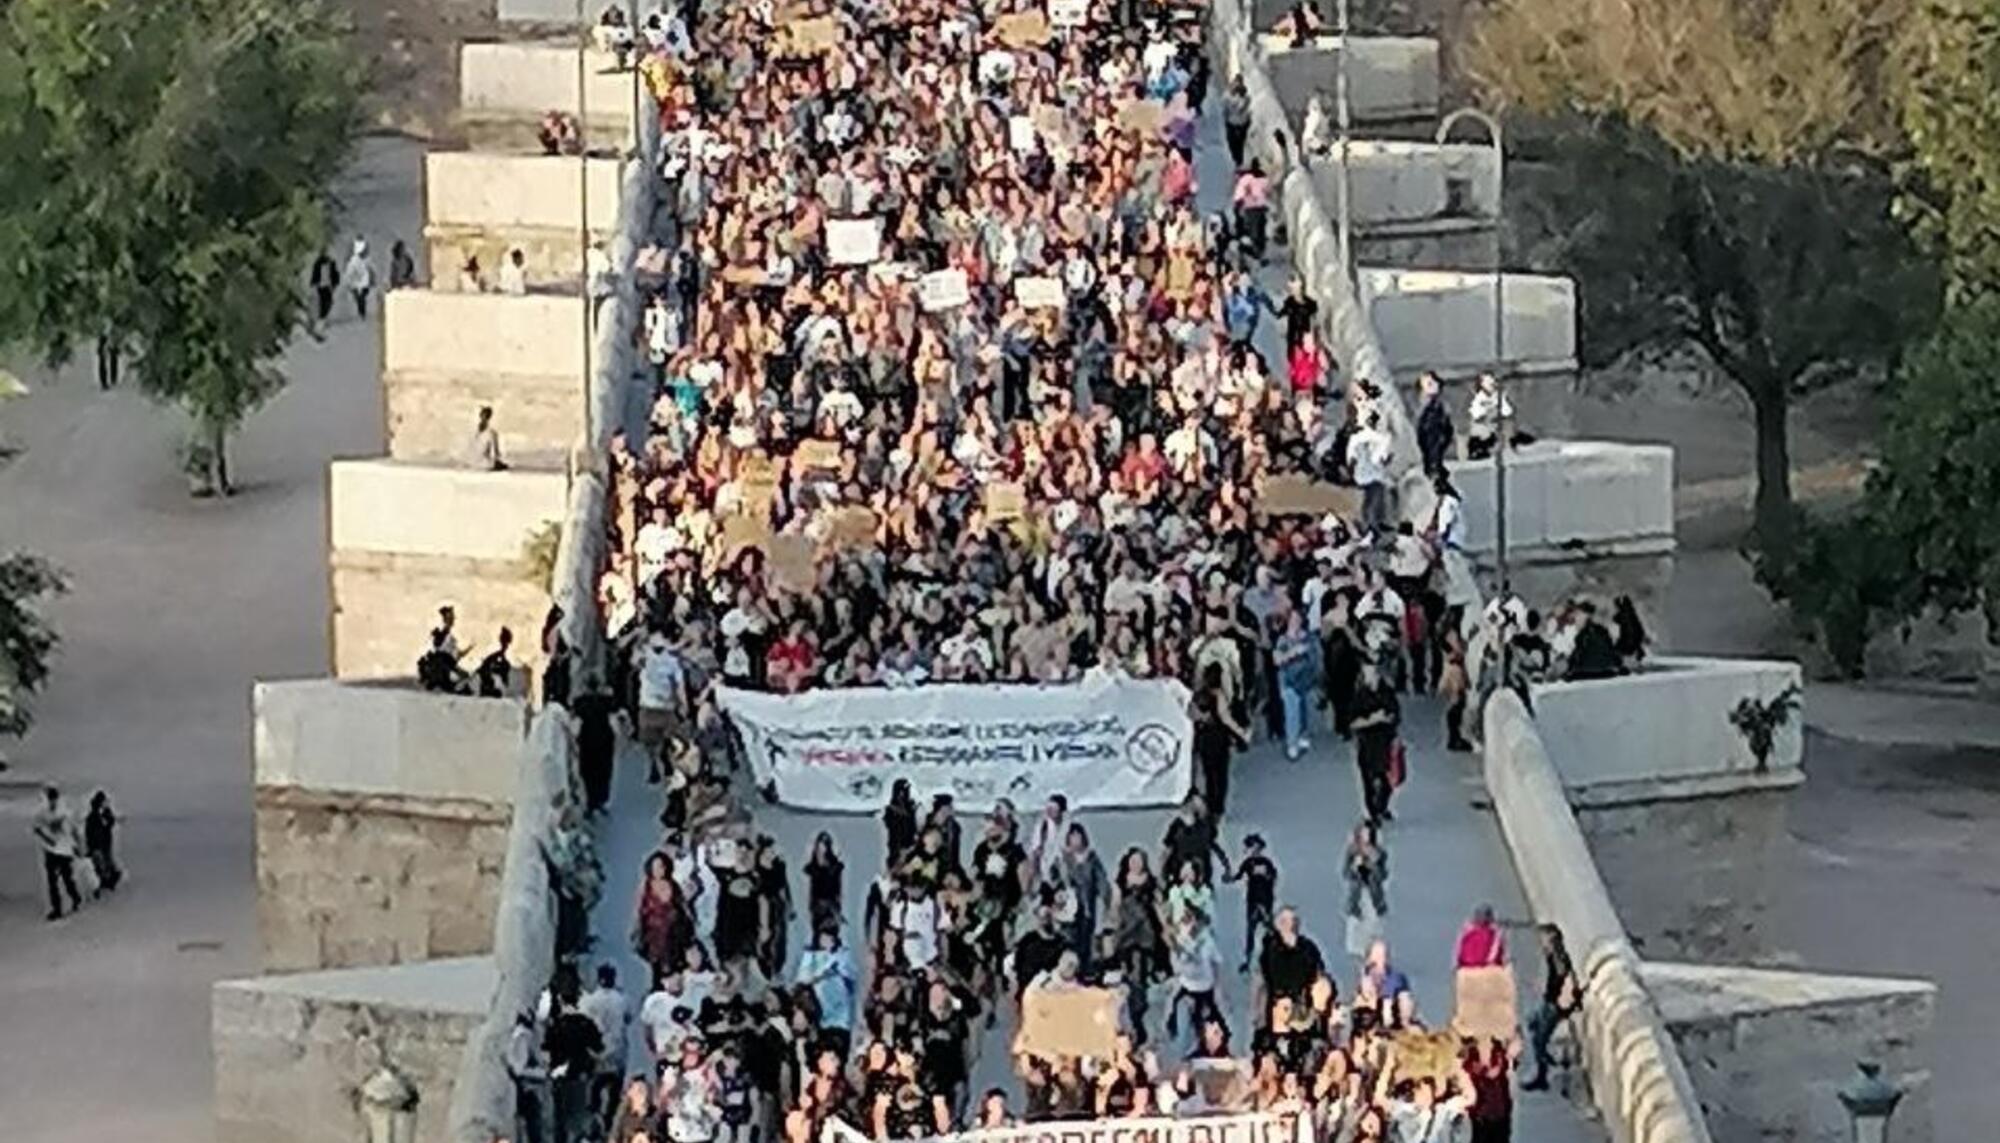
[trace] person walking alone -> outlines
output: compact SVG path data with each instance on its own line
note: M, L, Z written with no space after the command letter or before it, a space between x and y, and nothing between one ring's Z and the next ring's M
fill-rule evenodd
M74 864L80 848L75 824L62 802L59 789L52 785L45 788L45 806L33 817L32 830L41 850L49 905L48 920L53 921L63 917L62 893L66 891L72 913L81 907L81 897L74 877Z
M114 857L114 832L118 820L104 791L100 790L93 794L83 827L86 854L92 865L97 883L92 898L101 897L103 893L115 891L122 880L122 872Z
M365 320L368 315L368 298L374 284L374 273L366 240L357 236L343 272L342 278L354 301L357 318Z
M1392 766L1400 719L1400 705L1394 689L1372 657L1363 661L1352 705L1355 754L1369 820L1377 825L1394 819L1388 806L1393 787Z

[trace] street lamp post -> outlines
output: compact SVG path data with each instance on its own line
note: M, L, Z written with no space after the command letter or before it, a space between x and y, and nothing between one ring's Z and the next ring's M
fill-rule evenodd
M578 41L576 68L580 246L579 250L582 309L581 329L583 341L581 387L583 436L586 455L594 448L594 432L591 393L594 303L590 269L589 141L588 136L587 55L590 44L590 27L585 18L584 0L576 0L575 11Z
M1494 459L1495 485L1495 540L1503 618L1511 595L1511 575L1508 552L1508 491L1506 475L1507 453L1511 443L1510 410L1506 381L1507 371L1504 343L1505 304L1501 230L1503 219L1505 160L1503 129L1495 117L1476 108L1461 108L1450 113L1439 123L1434 141L1443 147L1456 124L1468 118L1486 127L1494 157L1495 253L1493 275L1493 353L1492 372L1496 385L1498 423ZM1511 684L1509 640L1503 640L1500 650L1503 686Z
M1343 273L1350 283L1354 281L1354 264L1351 252L1351 186L1350 163L1351 112L1350 91L1350 0L1338 0L1337 12L1338 44L1336 81L1336 114L1339 133L1339 155L1340 173L1336 206L1338 233L1338 250Z

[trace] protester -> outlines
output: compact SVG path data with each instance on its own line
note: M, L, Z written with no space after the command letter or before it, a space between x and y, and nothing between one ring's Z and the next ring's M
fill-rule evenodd
M498 435L493 423L495 410L490 406L480 406L476 416L476 423L465 453L467 466L485 471L504 471L509 467L503 459Z
M328 251L322 249L313 262L309 275L309 284L315 296L315 328L325 325L330 319L333 310L340 277L339 268Z
M80 909L81 900L74 874L74 865L81 846L76 826L55 785L44 788L44 804L32 819L32 831L40 849L49 905L47 920L54 921L64 916L63 893L67 894L70 913Z
M93 893L94 898L116 890L123 880L123 873L114 856L114 836L118 818L105 791L100 790L93 793L83 825L85 851L91 863L96 883Z
M367 315L368 299L374 285L374 271L370 258L368 244L364 238L357 237L354 241L349 257L342 273L342 280L353 299L357 318L366 320Z

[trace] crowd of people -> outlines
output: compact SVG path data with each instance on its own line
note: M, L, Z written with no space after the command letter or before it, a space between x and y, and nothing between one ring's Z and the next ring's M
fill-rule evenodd
M1445 568L1463 538L1459 501L1441 464L1429 524L1390 524L1389 394L1343 381L1315 332L1319 308L1296 279L1275 299L1259 287L1269 189L1232 117L1224 134L1238 168L1221 211L1202 213L1193 141L1209 82L1199 6L1093 2L1089 34L1019 35L1008 0L920 0L895 6L794 6L787 21L831 19L838 50L821 51L758 4L692 5L598 27L604 46L633 56L660 106L670 233L639 332L656 384L648 424L613 441L612 558L599 589L613 655L559 688L592 741L581 758L590 807L605 805L614 720L627 717L663 792L662 841L644 868L629 939L650 980L623 983L607 958L590 988L572 961L518 1030L508 1060L523 1093L523 1136L634 1143L817 1139L830 1121L880 1140L1031 1121L1258 1110L1293 1116L1314 1141L1505 1139L1516 1055L1528 1047L1538 1062L1575 996L1558 935L1549 945L1550 1015L1529 1020L1532 1038L1461 1042L1421 1007L1388 947L1390 806L1403 761L1401 694L1445 695L1455 747L1471 689L1467 638L1511 619L1505 608L1466 620ZM1156 852L1134 847L1108 862L1060 795L1026 818L1003 800L981 821L897 781L883 815L884 864L852 873L826 833L792 866L735 793L733 736L715 701L718 685L782 692L955 681L1063 684L1096 672L1182 680L1191 691L1199 789L1173 817ZM1235 752L1266 733L1299 760L1322 729L1353 741L1366 808L1341 857L1344 958L1326 955L1280 896L1277 858L1254 832L1227 853L1221 831ZM1118 998L1116 1047L1098 1057L1051 1055L1008 1037L1008 1085L975 1091L988 1028L1016 1020L1031 989L1103 988ZM1355 489L1355 511L1276 511L1262 499L1273 476ZM1461 939L1461 964L1505 963L1500 927L1482 910ZM1241 885L1244 927L1234 977L1217 938L1218 895ZM834 258L830 223L877 222L874 258ZM938 271L962 273L964 296L933 297ZM1224 1011L1240 976L1252 999L1240 1020Z

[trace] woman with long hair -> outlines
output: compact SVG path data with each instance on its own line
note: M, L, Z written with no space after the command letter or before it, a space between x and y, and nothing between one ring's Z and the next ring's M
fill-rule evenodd
M808 889L809 921L812 932L839 927L842 916L842 891L844 864L835 849L829 832L821 831L816 836L804 868Z
M635 951L657 973L678 971L688 950L696 941L694 920L672 872L672 863L666 854L656 851L648 857L636 907L632 941Z

